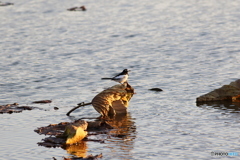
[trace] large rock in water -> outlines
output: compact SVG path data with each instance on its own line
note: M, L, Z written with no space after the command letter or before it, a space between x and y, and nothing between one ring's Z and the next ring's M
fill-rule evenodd
M235 81L230 83L229 85L225 85L220 88L214 90L208 93L197 98L196 102L203 102L220 101L225 101L240 102L240 79L239 79Z
M101 92L93 98L92 103L93 106L96 111L100 113L103 117L107 117L116 115L117 114L125 114L127 113L127 109L129 102L132 97L134 93L134 88L133 88L127 83L123 83L125 84L119 84L111 87Z

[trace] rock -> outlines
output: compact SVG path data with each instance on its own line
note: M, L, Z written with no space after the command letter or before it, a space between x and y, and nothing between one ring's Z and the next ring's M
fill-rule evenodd
M134 93L134 89L127 83L123 84L119 84L111 87L103 91L97 95L92 99L92 104L95 110L101 114L103 118L104 117L108 117L113 116L117 114L126 114L127 112L128 103L132 97Z
M113 127L106 121L94 121L92 122L88 122L88 126L87 131L93 131L97 130L97 131L105 129L113 129Z
M68 132L67 126L75 125L81 127L85 130L86 128L86 122L80 119L73 122L63 122L56 124L52 124L45 127L41 127L33 130L39 134L45 134L50 135L46 138L42 139L42 141L37 143L39 146L50 147L60 147L65 150L66 150L69 155L75 155L71 159L91 159L101 158L101 155L92 157L93 156L87 156L87 153L89 153L88 143L89 141L93 142L104 143L106 139L110 139L110 141L114 140L113 138L117 137L116 145L118 145L119 139L120 137L124 143L123 145L133 145L132 141L133 142L137 135L136 126L134 121L130 114L126 115L122 114L116 115L113 119L109 120L100 120L87 122L88 124L87 126L88 136L74 144L66 144L66 140L68 136L68 134L62 132ZM132 143L127 143L130 142Z
M72 124L69 122L62 122L58 124L51 124L47 126L43 127L40 127L34 130L37 133L41 135L43 134L46 135L54 136L58 136L62 135L67 125Z
M5 6L14 5L14 3L6 2L0 2L0 6Z
M98 160L98 158L102 158L103 157L102 154L101 152L101 154L93 156L94 155L88 155L87 157L83 157L75 158L76 157L72 158L67 158L63 157L64 159L65 160Z
M31 110L36 108L37 107L23 106L17 106L20 104L15 103L14 104L0 105L0 112L1 114L6 113L10 114L15 113L19 113L23 111L24 110Z
M73 7L66 10L70 11L86 11L86 10L85 6L80 6L82 7Z
M51 103L53 101L49 100L41 100L39 101L35 101L31 103Z
M47 135L51 136L44 139L43 138L43 142L38 142L38 145L48 147L62 147L70 145L77 143L77 144L81 143L81 140L88 141L93 141L103 143L103 140L91 139L86 138L88 132L86 131L95 132L95 134L102 134L108 130L114 128L105 121L99 121L87 122L83 120L77 120L73 122L62 122L58 124L51 124L45 127L41 127L34 130L36 133L41 134Z
M65 137L67 137L66 144L69 145L77 143L82 140L82 139L86 137L87 133L85 130L87 129L88 124L87 122L83 120L79 120L72 124L70 124L66 127L64 132L62 136Z
M229 85L225 85L220 88L214 90L197 98L196 101L199 102L219 101L230 101L235 102L240 101L240 79L239 79L235 81L230 83Z
M148 90L159 92L164 90L161 90L163 89L158 88L152 88Z
M229 85L233 86L239 89L240 89L240 79L239 79L235 81L230 83Z

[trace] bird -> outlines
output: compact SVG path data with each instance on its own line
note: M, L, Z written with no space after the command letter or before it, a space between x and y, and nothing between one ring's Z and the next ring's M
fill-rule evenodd
M128 72L130 72L130 70L126 69L125 68L122 72L112 78L100 78L103 80L112 80L118 82L122 84L124 84L124 82L126 82L128 78L129 74L128 76Z

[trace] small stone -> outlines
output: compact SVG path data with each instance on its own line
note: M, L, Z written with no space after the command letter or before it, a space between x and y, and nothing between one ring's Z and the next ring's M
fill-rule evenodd
M148 90L159 92L164 90L161 90L163 89L158 88L152 88Z
M82 7L73 7L66 10L70 11L86 11L86 7L84 6L80 6Z
M7 2L3 3L5 2L0 2L0 6L5 6L14 5L14 3Z
M53 101L49 100L41 100L39 101L35 101L31 103L51 103Z

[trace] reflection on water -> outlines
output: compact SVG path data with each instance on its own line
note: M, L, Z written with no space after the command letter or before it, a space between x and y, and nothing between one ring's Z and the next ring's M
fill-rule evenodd
M69 154L74 155L78 157L85 157L87 156L86 152L87 154L87 145L85 141L82 141L76 145L65 146L67 147L65 148L64 148L67 152Z
M109 124L113 126L115 129L110 131L109 134L114 137L124 138L125 140L125 137L129 136L136 132L136 125L135 127L134 122L130 115L130 114L125 115L125 114L123 115L118 115L114 117L113 121L110 121Z
M204 107L211 106L212 108L224 110L231 110L232 113L236 112L240 112L240 102L223 101L218 101L220 102L214 101L216 102L203 102L199 103L198 101L197 106L200 107Z
M135 123L131 117L130 113L126 115L120 115L115 117L113 121L110 122L110 124L116 129L111 130L108 134L111 135L108 137L110 137L107 141L108 146L106 146L110 149L112 156L113 157L117 156L120 158L127 159L131 159L131 150L135 149L134 148L134 144L136 137L136 127Z
M238 113L227 116L221 113L239 112L239 105L234 103L223 103L204 105L196 107L195 101L196 97L239 78L240 45L239 22L240 13L239 9L240 1L236 0L227 1L191 0L161 0L146 0L132 1L126 0L116 1L81 1L90 9L86 12L67 12L67 8L75 5L73 1L42 0L34 1L20 0L18 4L0 9L0 19L1 23L0 32L0 52L1 56L0 67L0 104L11 104L16 102L22 105L28 104L35 100L52 99L53 101L48 108L58 107L60 109L45 111L39 110L27 111L20 114L1 115L0 126L1 144L5 147L0 147L1 159L31 159L30 157L41 160L53 155L68 155L65 150L50 150L33 144L39 141L39 136L32 132L36 127L55 122L67 121L66 113L74 105L82 101L88 101L104 87L114 83L107 81L100 81L101 77L115 72L121 68L128 68L132 70L128 81L135 87L138 96L134 96L130 103L135 105L128 110L136 120L129 115L113 122L117 128L101 134L96 138L105 140L104 144L93 142L86 142L89 154L96 154L103 153L103 159L117 159L117 157L126 155L121 159L158 159L159 154L165 157L159 159L212 159L209 156L211 151L229 151L239 148L239 140L240 117ZM83 112L78 111L79 115L91 117L97 115L95 110L86 107ZM161 87L164 91L160 95L146 90L154 87ZM76 149L84 151L84 147ZM73 149L68 153L76 153Z

